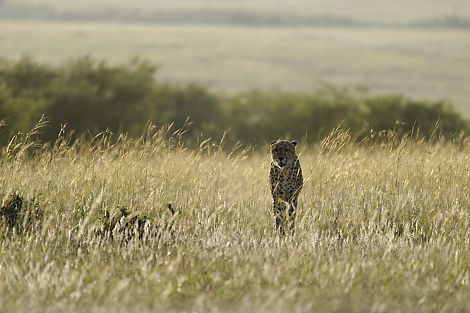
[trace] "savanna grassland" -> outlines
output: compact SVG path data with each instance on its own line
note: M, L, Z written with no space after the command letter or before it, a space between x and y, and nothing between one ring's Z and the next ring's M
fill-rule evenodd
M470 86L470 1L412 0L362 0L224 1L220 0L140 1L116 0L0 0L0 312L411 312L470 312L470 144L468 126ZM295 234L282 238L275 231L268 180L270 157L266 143L279 136L296 137L305 181L299 201ZM175 127L149 127L139 139L145 122ZM40 123L28 132L42 114Z
M397 93L428 100L446 99L452 101L457 109L467 115L470 110L468 100L470 93L470 71L470 38L468 29L449 28L363 27L256 27L217 25L192 25L176 24L160 25L127 23L123 24L94 22L1 21L0 26L0 56L16 60L22 55L29 55L38 61L60 65L70 60L86 55L116 63L124 63L137 56L159 66L157 80L181 83L196 82L208 86L217 93L235 93L249 89L286 91L291 92L312 92L320 88L324 82L344 86L367 88L373 93Z
M374 93L391 93L429 100L450 100L458 110L469 116L470 46L470 2L460 0L421 0L407 1L363 0L359 1L295 0L290 1L268 0L253 1L197 0L164 1L148 0L133 1L125 0L75 1L71 0L0 0L0 57L17 60L23 55L29 55L36 60L57 65L87 55L119 64L137 56L159 66L157 79L185 84L195 82L210 87L214 92L232 94L251 89L267 91L304 92L313 93L325 83L370 90Z
M16 137L2 151L0 171L0 195L3 199L2 213L8 209L15 214L4 216L0 232L0 304L1 312L281 312L464 312L470 309L469 247L470 243L469 194L470 182L469 141L464 140L449 142L432 137L431 142L409 138L399 139L391 132L359 143L352 143L347 131L335 130L319 144L311 146L300 143L298 151L306 180L301 194L295 236L280 238L274 231L267 177L270 159L267 147L229 150L206 140L198 149L185 148L179 139L181 134L170 135L172 131L151 129L138 141L121 137L117 143L104 133L90 143L70 143L64 136L53 146L31 141L34 136Z

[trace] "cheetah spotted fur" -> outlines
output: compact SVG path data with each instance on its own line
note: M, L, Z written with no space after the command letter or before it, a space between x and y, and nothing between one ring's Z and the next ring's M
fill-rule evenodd
M272 141L270 149L272 157L269 179L271 188L271 192L273 199L273 210L275 218L276 229L283 235L286 227L292 234L294 231L295 223L295 219L298 197L303 185L303 178L300 163L298 157L294 151L298 141L276 140Z

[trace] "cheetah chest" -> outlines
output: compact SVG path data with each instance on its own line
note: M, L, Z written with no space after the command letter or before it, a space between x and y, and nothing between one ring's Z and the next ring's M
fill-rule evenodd
M284 201L288 201L300 191L301 185L298 178L298 168L292 168L286 171L280 171L279 169L275 169L273 173L272 182L274 189L273 191Z

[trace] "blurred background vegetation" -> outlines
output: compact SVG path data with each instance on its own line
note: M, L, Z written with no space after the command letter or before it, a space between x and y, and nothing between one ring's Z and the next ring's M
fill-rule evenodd
M40 139L47 141L55 140L62 126L67 124L67 129L75 131L74 137L86 134L90 139L100 131L107 130L115 134L126 133L132 137L139 137L149 122L159 125L173 123L173 130L190 125L187 129L188 137L193 143L202 138L209 137L220 140L228 129L226 140L248 144L264 143L279 137L300 138L316 141L324 137L339 124L359 140L373 132L388 130L419 133L424 136L434 134L450 137L468 131L469 123L452 108L451 104L443 101L423 101L411 99L400 95L371 95L361 90L343 88L327 85L311 94L304 93L263 91L248 91L230 95L216 94L199 85L189 84L164 83L154 80L156 66L136 58L127 64L113 65L84 56L63 66L53 66L36 62L29 58L23 58L18 61L0 61L0 113L7 125L2 129L1 138L3 143L18 132L25 133L35 125L44 113L49 124L41 133Z
M470 1L411 0L355 0L293 0L288 2L277 0L238 1L216 0L181 0L177 1L147 0L134 1L128 0L0 0L0 113L7 125L0 129L0 139L3 144L14 134L27 132L45 114L50 125L42 130L41 140L54 140L64 124L76 137L84 135L89 138L106 129L116 134L123 132L133 137L141 135L147 123L173 124L173 130L186 125L189 139L195 142L207 136L219 141L228 129L225 141L258 144L280 137L299 138L314 142L325 136L339 124L358 140L384 130L393 130L429 136L433 134L450 137L468 132L470 83Z

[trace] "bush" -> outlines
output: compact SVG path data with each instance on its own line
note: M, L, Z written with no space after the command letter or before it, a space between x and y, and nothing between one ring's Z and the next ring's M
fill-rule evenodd
M432 102L418 101L404 98L404 96L379 96L371 98L365 100L364 120L367 120L371 129L377 131L394 129L404 133L414 133L428 138L433 134L448 136L455 135L468 130L468 123L454 110L450 104L442 101Z

